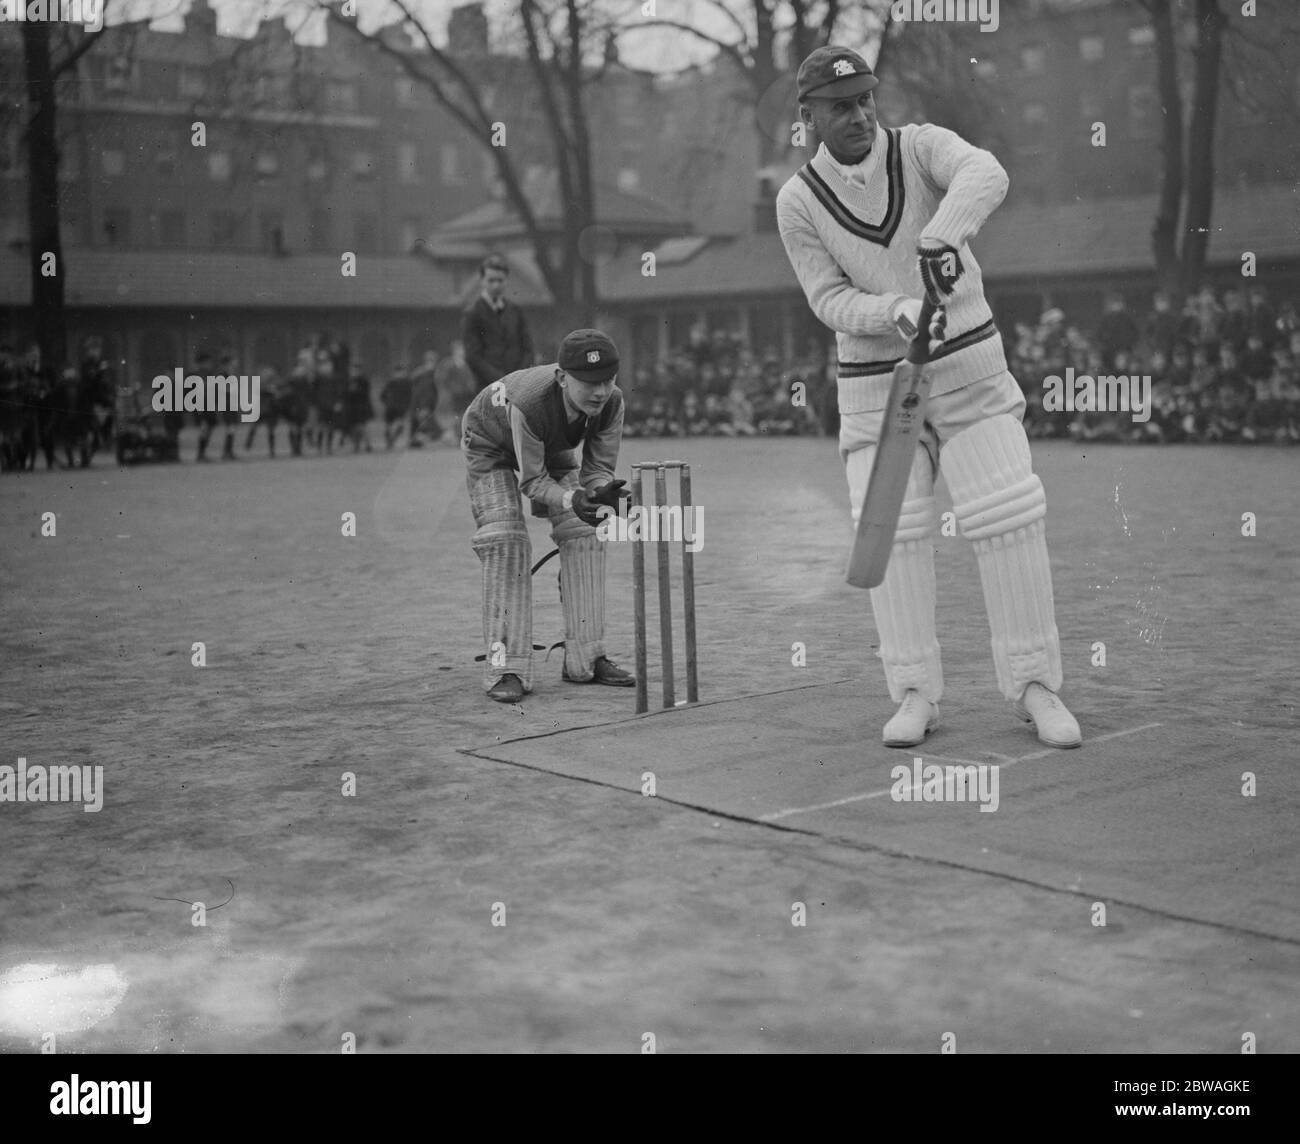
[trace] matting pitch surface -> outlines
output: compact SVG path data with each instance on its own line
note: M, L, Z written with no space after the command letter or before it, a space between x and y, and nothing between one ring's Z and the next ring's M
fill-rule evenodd
M875 726L860 713L857 684L841 683L667 711L615 726L599 726L486 746L469 752L477 757L532 767L700 809L1018 879L1104 902L1120 902L1179 917L1300 941L1300 864L1292 828L1300 815L1300 774L1267 735L1231 738L1203 725L1152 720L1160 708L1087 717L1084 747L1066 751L1046 748L1007 712L953 707L924 746L903 750L882 747ZM927 801L915 784L914 759L926 766L997 766L996 808L983 811L972 790L962 802ZM1271 792L1268 799L1242 797L1242 774L1250 770ZM984 804L992 806L991 771L985 771ZM900 782L890 773L900 764L912 773Z

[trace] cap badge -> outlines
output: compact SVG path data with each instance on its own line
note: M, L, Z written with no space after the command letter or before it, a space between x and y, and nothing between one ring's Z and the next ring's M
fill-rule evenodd
M837 76L841 76L853 74L855 70L853 63L847 60L839 60L834 63L833 68Z
M589 363L599 363L600 359L600 353L596 350L587 352L586 359Z

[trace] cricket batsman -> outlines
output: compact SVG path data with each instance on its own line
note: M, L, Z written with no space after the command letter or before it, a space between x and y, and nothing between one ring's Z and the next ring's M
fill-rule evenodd
M559 552L565 633L564 680L633 687L635 678L606 658L604 644L605 544L597 538L595 525L626 496L625 482L613 480L622 435L624 411L623 394L615 385L619 361L615 344L600 330L577 329L562 339L556 363L516 370L478 392L465 413L461 444L466 463L470 505L477 528L471 545L481 561L485 683L489 698L515 704L534 688L531 592L531 546L519 494L532 501L534 516L548 516Z
M934 534L938 525L933 481L942 464L961 532L975 547L991 633L997 684L1020 718L1034 724L1041 742L1061 749L1081 745L1081 729L1059 697L1062 669L1045 532L1045 498L1021 423L1026 402L1006 363L1001 340L982 290L981 268L967 245L1007 193L1008 177L994 156L937 125L878 128L873 92L879 82L859 53L830 45L812 52L798 68L799 118L821 141L815 156L787 181L777 196L778 227L787 253L814 314L837 334L840 440L855 525L862 509L885 414L893 369L917 331L923 295L942 310L942 321L927 332L944 340L930 355L930 396L883 582L870 593L888 689L899 709L882 730L886 746L913 747L937 726L943 680L935 620Z

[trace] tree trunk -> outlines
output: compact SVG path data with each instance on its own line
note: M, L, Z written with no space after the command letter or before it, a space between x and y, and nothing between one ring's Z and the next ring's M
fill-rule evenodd
M1152 14L1156 40L1158 86L1163 116L1162 139L1163 168L1157 213L1152 233L1153 250L1158 284L1173 296L1176 305L1181 299L1181 268L1178 255L1177 231L1184 187L1183 112L1178 80L1177 48L1170 0L1152 0Z
M1196 0L1197 41L1195 49L1195 82L1189 126L1187 212L1182 256L1184 289L1191 291L1201 284L1205 265L1213 203L1214 177L1214 138L1222 47L1222 35L1226 21L1217 0Z
M28 102L31 112L25 136L28 167L28 209L33 332L41 350L43 363L57 377L64 365L66 352L64 297L65 267L61 250L59 205L56 82L51 56L50 25L43 21L23 21L20 26L23 41ZM51 277L41 273L49 254L54 256L54 272Z

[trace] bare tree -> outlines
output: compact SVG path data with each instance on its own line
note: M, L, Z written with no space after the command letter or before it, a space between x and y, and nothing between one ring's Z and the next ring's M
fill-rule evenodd
M1270 13L1271 23L1258 29L1248 16L1232 22L1220 0L1140 0L1151 16L1155 36L1158 82L1163 115L1161 184L1152 238L1157 278L1176 298L1196 288L1203 280L1212 221L1216 178L1217 123L1221 88L1225 86L1247 110L1289 123L1290 133L1279 133L1279 147L1292 148L1297 116L1290 92L1293 78L1281 46L1300 32L1300 19L1294 9ZM1186 26L1191 38L1191 98L1185 109L1179 75L1178 31Z
M20 24L25 72L25 98L21 113L21 142L25 153L28 176L27 196L30 275L33 331L45 364L57 372L63 368L66 354L65 279L59 194L59 107L64 78L74 76L77 62L100 42L108 25L92 31L72 25L62 24L56 34L46 21L24 21Z
M528 236L539 271L559 313L575 324L594 323L598 300L594 264L581 253L580 237L596 221L587 92L603 73L600 61L606 23L595 0L516 0L525 63L533 80L527 94L534 97L551 144L561 203L561 241L554 245L529 196L517 147L494 145L495 125L500 119L488 109L484 94L492 74L455 58L434 40L432 24L416 13L406 0L393 0L403 17L398 24L366 31L325 0L318 0L332 23L389 58L409 77L430 92L435 100L490 157L505 197Z
M840 0L703 0L728 30L726 34L712 32L699 25L665 17L644 18L637 0L620 20L620 34L629 37L654 28L675 30L716 48L721 58L732 64L754 107L759 176L772 195L772 168L789 153L795 88L792 67L812 50L829 42L842 24L844 9ZM860 5L848 5L859 15L883 4L883 0L866 0Z

